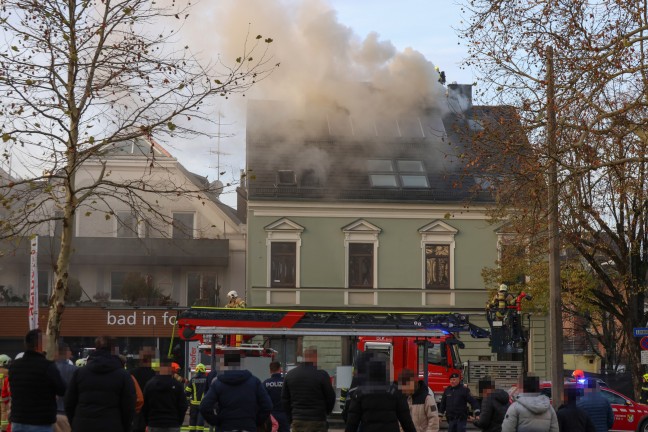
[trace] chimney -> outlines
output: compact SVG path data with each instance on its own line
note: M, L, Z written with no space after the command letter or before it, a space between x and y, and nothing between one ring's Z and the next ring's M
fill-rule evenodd
M472 108L472 84L457 84L456 82L447 85L447 94L448 104L452 112L459 113L466 112Z

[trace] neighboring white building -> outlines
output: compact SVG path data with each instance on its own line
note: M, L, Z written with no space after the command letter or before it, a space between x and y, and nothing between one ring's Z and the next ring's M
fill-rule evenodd
M171 154L152 140L139 139L117 146L104 154L84 162L76 177L77 186L90 185L103 173L104 177L117 184L131 183L137 191L138 199L110 185L103 185L77 209L75 221L73 250L70 266L70 276L78 278L84 291L81 301L102 298L118 304L122 302L121 285L127 273L139 273L163 295L180 306L203 305L225 305L227 291L234 289L245 296L245 229L235 210L222 203L218 197L219 183L208 184L207 179L187 171ZM15 296L26 297L29 287L29 242L24 240L18 249L0 258L0 286L11 289ZM54 222L42 226L39 233L39 270L40 302L45 303L53 283L52 263L57 259L60 226Z

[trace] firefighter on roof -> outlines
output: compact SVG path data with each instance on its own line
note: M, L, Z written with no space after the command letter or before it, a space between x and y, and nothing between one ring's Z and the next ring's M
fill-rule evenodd
M204 395L208 389L206 369L203 363L197 364L195 369L196 375L190 379L185 388L185 393L190 401L189 424L189 431L204 431L204 420L200 414L199 409L200 404Z
M245 308L246 306L245 302L243 299L239 298L237 292L233 290L227 294L227 296L229 301L228 302L225 307L230 308Z

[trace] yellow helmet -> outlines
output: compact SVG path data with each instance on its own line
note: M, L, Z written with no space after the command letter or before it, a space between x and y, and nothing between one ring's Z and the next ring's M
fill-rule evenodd
M195 372L198 373L202 372L202 373L206 372L206 368L204 364L200 363L198 364L197 364L195 368Z
M648 382L648 373L645 373L643 376L643 380Z

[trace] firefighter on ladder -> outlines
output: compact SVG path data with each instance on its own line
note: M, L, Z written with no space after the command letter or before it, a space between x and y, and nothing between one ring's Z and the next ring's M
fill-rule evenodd
M200 404L204 395L207 391L209 386L207 382L206 369L203 363L197 364L195 369L196 375L190 379L185 389L185 393L190 402L189 423L189 431L198 431L209 430L204 428L204 420L200 414L199 409Z

